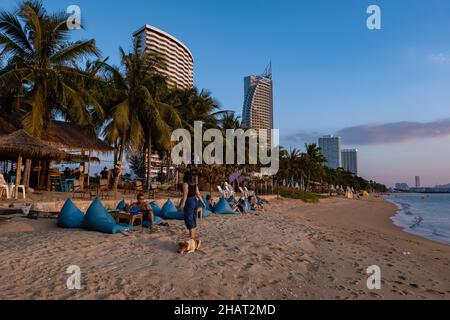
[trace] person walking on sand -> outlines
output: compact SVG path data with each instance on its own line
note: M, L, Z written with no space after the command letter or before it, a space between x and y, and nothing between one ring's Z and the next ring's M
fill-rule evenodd
M187 230L188 228L190 238L196 241L198 237L197 230L197 215L198 211L197 198L202 204L206 209L206 205L203 200L199 190L198 185L194 183L193 176L191 171L187 171L184 175L183 192L183 196L181 204L181 208L184 208L184 219Z

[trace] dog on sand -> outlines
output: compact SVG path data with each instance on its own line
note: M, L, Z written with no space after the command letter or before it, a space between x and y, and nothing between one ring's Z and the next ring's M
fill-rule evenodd
M200 248L201 244L201 241L199 240L190 239L189 241L179 243L179 253L182 254L187 254L196 252Z

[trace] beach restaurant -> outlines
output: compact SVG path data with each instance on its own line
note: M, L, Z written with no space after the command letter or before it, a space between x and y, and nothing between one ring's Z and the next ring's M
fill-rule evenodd
M99 159L93 156L93 152L104 154L112 152L112 148L92 134L88 133L80 127L71 123L59 121L52 121L48 128L39 140L23 131L20 119L10 119L0 114L0 170L9 177L7 182L38 190L59 191L66 191L65 181L62 181L60 172L53 169L53 163L64 161L79 164L78 176L83 177L90 174L90 162L99 162ZM25 165L22 181L16 177L20 178L22 165ZM82 188L85 180L78 178Z

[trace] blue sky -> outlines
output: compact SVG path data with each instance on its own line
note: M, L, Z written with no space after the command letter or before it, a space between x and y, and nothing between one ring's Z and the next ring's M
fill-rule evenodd
M424 185L450 183L450 124L437 122L450 118L450 1L444 0L385 1L345 0L227 0L171 0L159 1L129 0L125 1L89 0L44 0L48 10L65 10L71 3L80 6L87 30L73 32L75 38L94 38L105 56L110 56L112 62L118 62L118 47L131 48L131 33L145 24L151 24L172 34L184 42L195 56L195 86L209 89L225 108L241 112L243 100L243 77L250 74L261 73L271 59L273 63L275 104L275 122L284 145L302 147L305 142L314 142L321 134L344 133L346 145L360 149L361 176L391 185L396 182L413 183L414 175L421 175ZM366 10L369 4L380 5L382 12L382 30L371 31L366 28ZM14 8L16 0L1 0L1 8ZM396 138L385 140L384 136L389 133Z

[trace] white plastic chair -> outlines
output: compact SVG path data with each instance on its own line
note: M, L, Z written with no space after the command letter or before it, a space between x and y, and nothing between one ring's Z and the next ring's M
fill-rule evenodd
M23 199L26 199L26 195L25 186L23 185L18 185L17 187L15 186L13 187L13 191L11 196L14 197L16 197L16 193L20 192L21 191L22 191L23 197ZM17 195L18 197L18 194Z
M9 199L11 198L9 187L9 186L6 182L4 178L3 174L0 174L0 198L4 193L6 194L6 198Z

